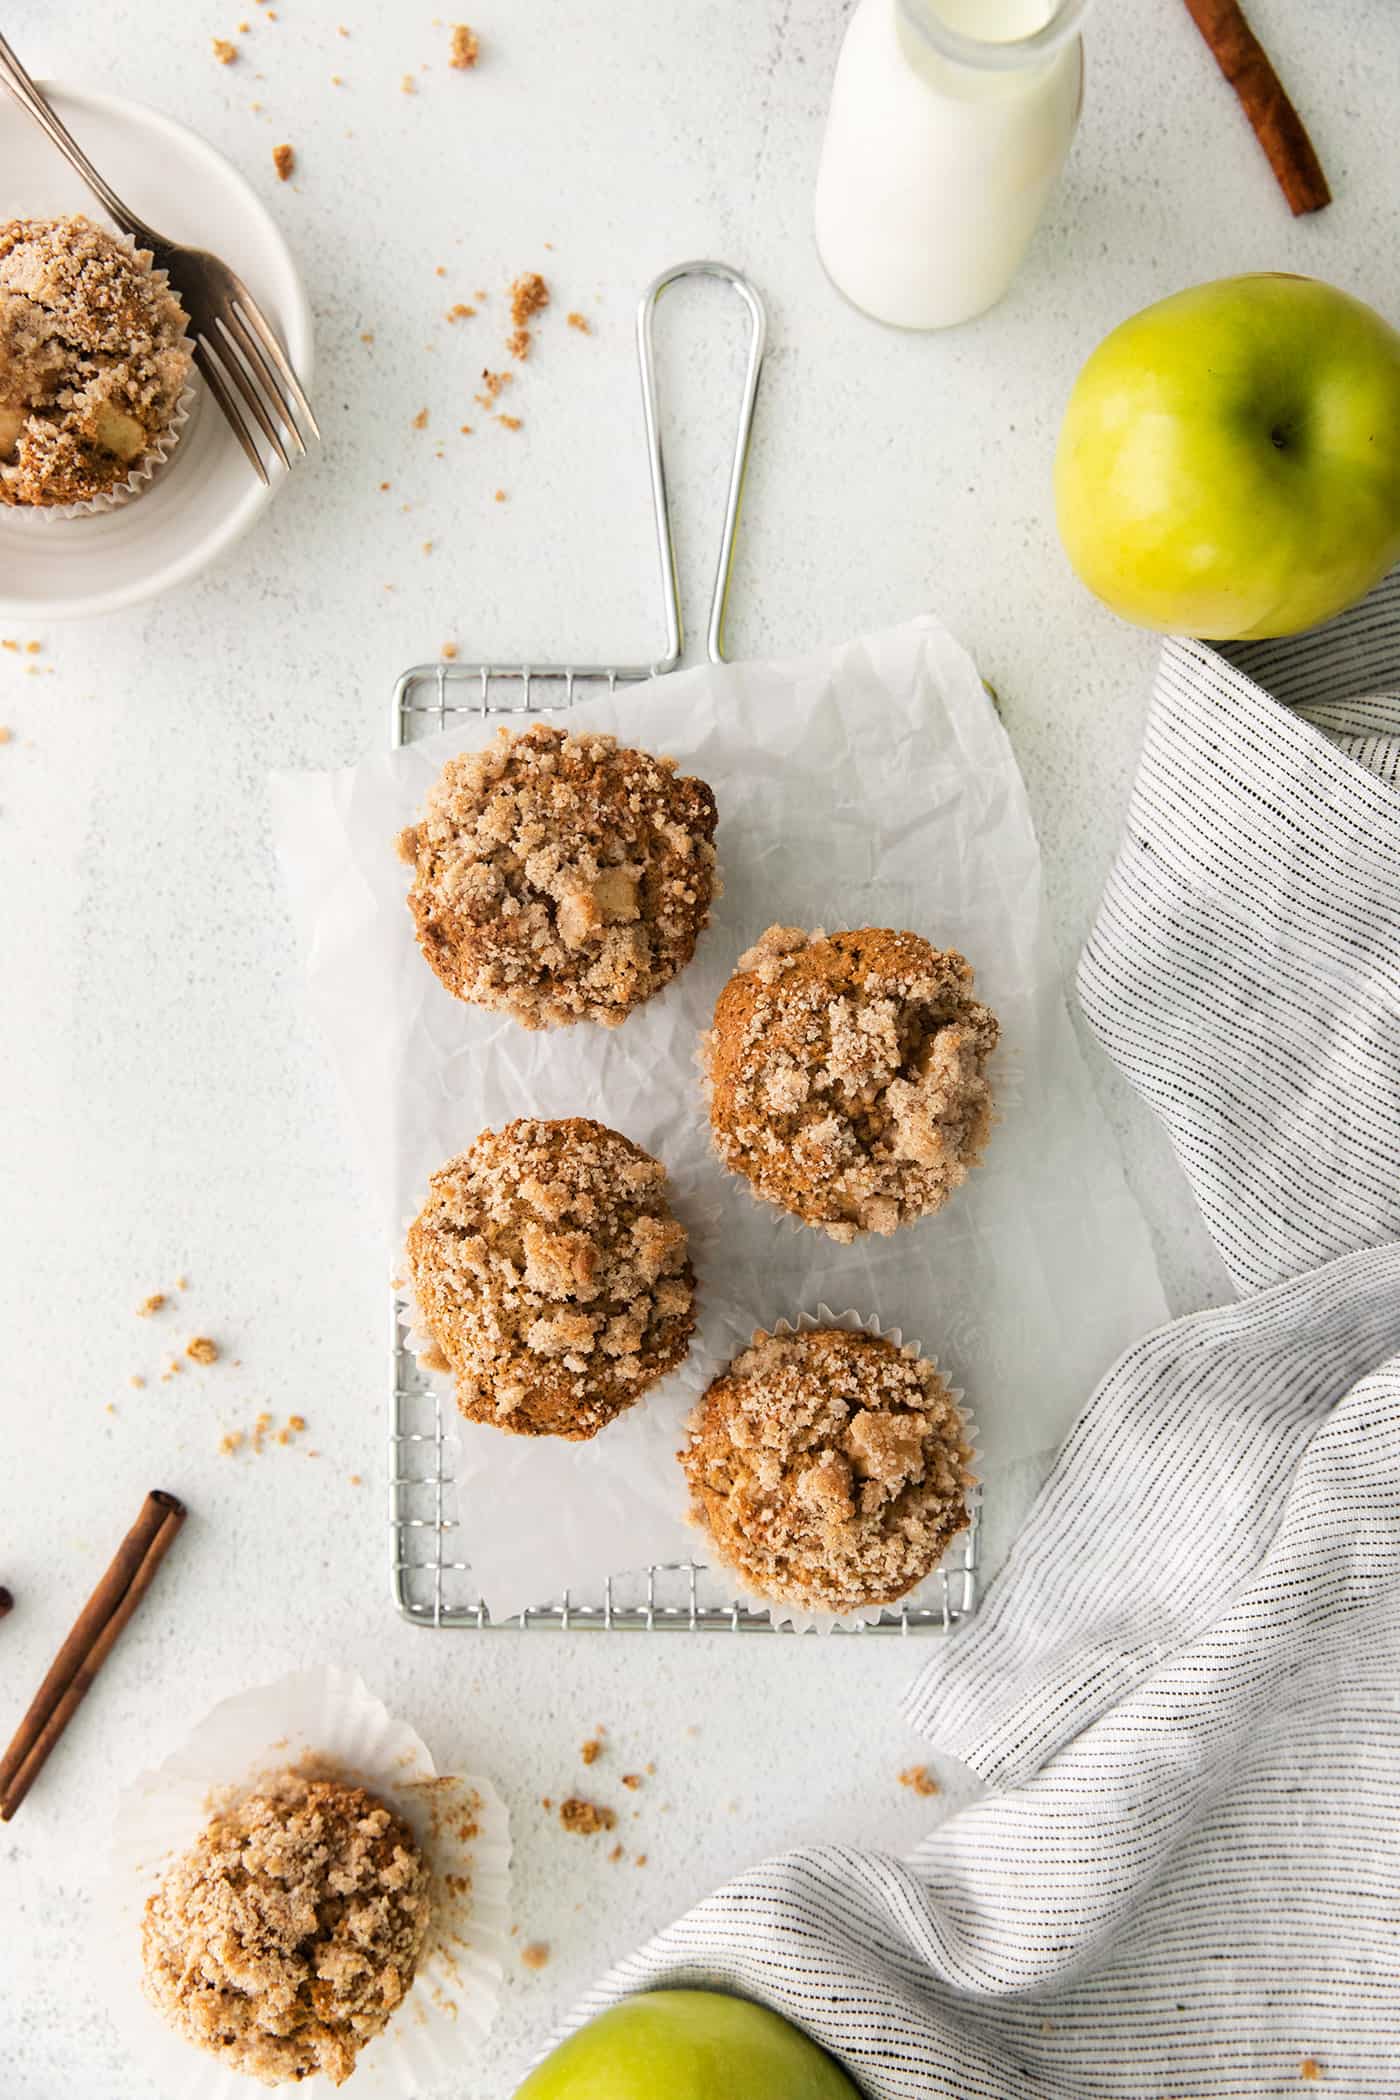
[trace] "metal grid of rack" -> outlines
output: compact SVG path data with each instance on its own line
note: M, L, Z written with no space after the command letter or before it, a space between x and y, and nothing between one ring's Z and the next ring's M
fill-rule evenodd
M459 1506L452 1431L439 1396L423 1376L408 1347L396 1304L391 1337L390 1509L393 1595L404 1618L424 1627L484 1630L502 1624L529 1630L773 1632L770 1615L744 1607L726 1595L723 1577L699 1563L660 1565L605 1580L600 1594L579 1598L568 1591L503 1621L493 1620L475 1585L469 1559L469 1528ZM654 514L665 605L667 649L651 663L626 665L436 662L406 670L395 688L391 729L394 747L406 746L469 716L551 713L568 709L579 700L665 674L681 662L683 630L659 423L652 331L656 305L665 289L684 278L713 277L732 287L748 309L750 331L744 388L706 639L710 661L723 661L723 623L766 331L763 306L752 286L725 264L697 261L663 273L644 294L638 311L637 338ZM885 1611L864 1633L911 1635L949 1631L977 1608L978 1527L976 1517L941 1570L910 1601Z

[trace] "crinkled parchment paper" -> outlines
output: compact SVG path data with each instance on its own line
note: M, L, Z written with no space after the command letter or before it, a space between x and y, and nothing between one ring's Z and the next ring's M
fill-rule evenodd
M1000 1474L1057 1443L1098 1379L1127 1345L1167 1317L1153 1256L1071 1028L1043 909L1038 849L1015 759L972 661L937 620L928 619L791 662L698 668L577 705L569 720L673 756L714 788L724 895L690 969L616 1031L583 1026L536 1034L452 999L418 953L395 843L448 754L489 740L501 718L462 720L444 734L333 773L274 776L274 830L307 961L310 993L363 1141L388 1260L395 1262L431 1171L486 1128L520 1115L591 1115L620 1129L666 1162L700 1278L700 1327L688 1364L588 1445L524 1438L462 1423L458 1461L462 1548L494 1613L596 1588L604 1576L694 1553L675 1454L687 1405L751 1330L825 1299L921 1336L977 1417L989 1515ZM943 1213L895 1236L841 1247L759 1203L711 1155L694 1052L737 955L774 921L810 928L907 927L966 954L1004 1030L994 1069L1001 1114L984 1162Z

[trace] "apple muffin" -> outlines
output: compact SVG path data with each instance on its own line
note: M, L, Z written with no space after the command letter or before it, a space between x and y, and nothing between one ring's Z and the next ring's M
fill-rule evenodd
M269 2087L320 2075L338 2087L352 2074L359 2051L382 2031L412 1985L431 1919L430 1871L410 1829L385 1803L358 1786L287 1771L213 1818L190 1849L172 1865L147 1903L141 1934L145 1994L173 2030Z
M680 1459L692 1493L691 1514L723 1561L757 1597L807 1611L842 1613L899 1601L939 1565L951 1541L969 1523L972 1450L960 1411L934 1364L884 1338L837 1327L798 1333L760 1333L712 1384L691 1416Z
M0 500L12 506L51 507L85 503L121 489L169 434L192 367L187 318L163 273L152 270L152 257L79 217L50 220L12 220L0 227Z
M408 1264L420 1323L432 1339L431 1367L451 1371L463 1415L517 1433L588 1440L686 1357L694 1327L694 1277L685 1230L671 1213L664 1167L627 1137L587 1118L520 1121L479 1137L469 1151L433 1174L426 1204L408 1234Z
M572 735L541 722L519 735L504 728L488 748L450 758L429 793L422 820L401 834L398 852L414 871L408 898L422 952L444 985L465 1002L507 1012L530 1030L589 1021L613 1028L689 963L719 890L713 841L718 817L712 792L702 780L676 773L675 761L628 748L603 734Z
M937 950L916 934L877 928L823 935L774 925L742 958L716 1004L713 1026L702 1044L714 1141L724 1164L747 1178L755 1194L845 1244L865 1232L887 1235L942 1208L981 1156L991 1124L992 1097L985 1070L1000 1033L994 1014L971 996L973 972L960 953Z

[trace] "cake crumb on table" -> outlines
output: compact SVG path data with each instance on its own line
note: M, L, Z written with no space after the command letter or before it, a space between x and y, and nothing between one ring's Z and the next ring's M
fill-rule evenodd
M463 302L456 302L446 313L445 317L449 323L455 323L462 319L474 317L477 311L476 306Z
M522 426L522 418L506 413L497 413L496 420L500 425L512 431L518 431Z
M211 40L212 52L219 64L227 66L235 62L239 55L236 45L229 40L215 37Z
M407 95L416 94L416 81L413 75L405 74L401 80L400 86L401 92Z
M620 1842L613 1846L607 1856L609 1863L618 1863L624 1856L623 1847Z
M899 1773L899 1783L921 1797L928 1798L936 1795L940 1792L939 1784L924 1765L912 1765Z
M635 1791L641 1788L643 1784L643 1776L639 1773L633 1772L624 1774L620 1777L622 1785L630 1790Z
M440 656L447 661L455 660L459 653L459 646L456 642L448 641L441 645Z
M415 416L412 420L412 427L417 430L426 429L428 425L429 415L426 405Z
M585 1766L590 1766L597 1760L603 1749L603 1742L597 1737L592 1737L583 1742L580 1750L581 1760Z
M284 143L272 147L272 160L278 179L284 182L289 180L296 166L296 158L294 149L290 144Z
M1322 2068L1319 2062L1310 2056L1303 2060L1300 2069L1300 2077L1306 2081L1314 2081L1320 2079L1323 2075Z
M498 504L504 504L507 500L507 494L504 488L498 488L495 492L494 499Z
M583 313L578 311L570 311L566 317L568 326L573 329L586 335L592 332L589 321Z
M570 1797L560 1804L559 1819L564 1829L572 1834L593 1835L613 1829L616 1823L616 1814L611 1808L576 1797Z
M479 38L469 25L459 23L451 26L448 64L454 70L469 70L477 65L480 53Z
M550 1957L550 1949L547 1943L539 1942L530 1942L520 1950L520 1961L523 1966L533 1971L540 1971L548 1964Z
M220 1353L217 1344L208 1336L196 1336L187 1343L185 1353L191 1360L202 1365L211 1365L218 1361Z
M245 1441L243 1431L235 1430L225 1433L220 1441L219 1449L222 1455L233 1455L239 1450Z
M137 1308L138 1317L150 1317L159 1312L167 1304L167 1295L163 1292L154 1292L142 1303Z
M132 1374L128 1380L128 1385L134 1389L144 1389L146 1382L145 1377L140 1374Z

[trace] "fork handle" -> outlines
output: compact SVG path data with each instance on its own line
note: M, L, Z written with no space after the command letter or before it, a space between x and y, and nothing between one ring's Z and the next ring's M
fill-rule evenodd
M4 38L0 34L0 81L41 128L101 203L104 209L123 232L131 236L148 235L150 230L120 199L88 159Z

